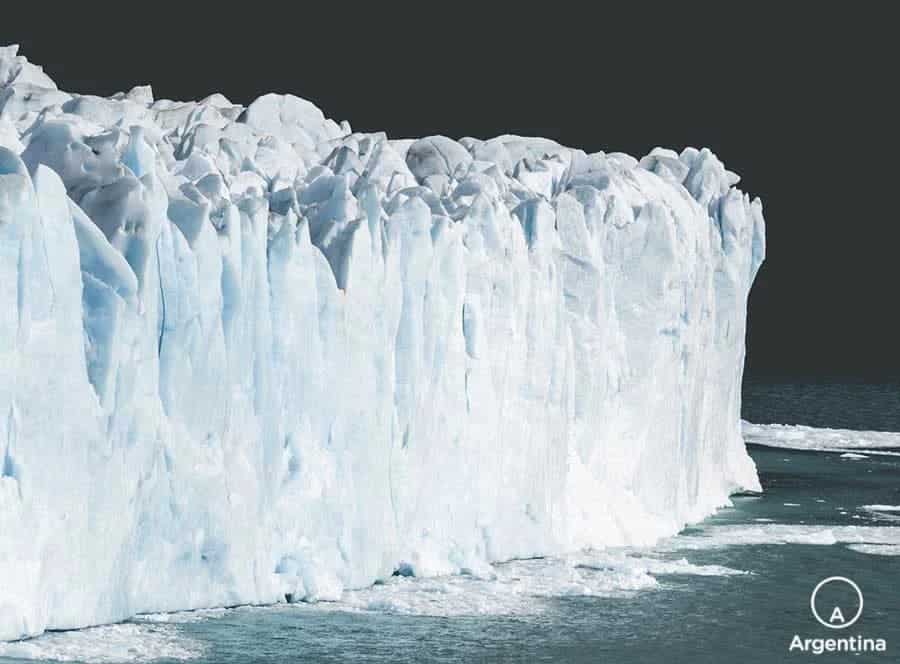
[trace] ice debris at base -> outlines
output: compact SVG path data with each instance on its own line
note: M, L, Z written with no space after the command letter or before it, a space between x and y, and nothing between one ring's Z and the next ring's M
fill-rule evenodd
M755 424L743 420L742 425L744 439L747 443L779 448L802 450L842 452L842 458L854 459L865 458L857 452L891 454L885 449L900 448L900 433L820 428L798 425L770 424Z
M183 634L174 626L169 625L124 623L70 631L47 633L36 639L6 643L0 642L0 660L10 658L16 662L27 660L62 662L76 662L80 664L140 664L163 661L189 661L201 658L205 653L206 645Z
M765 252L762 207L734 187L738 180L709 150L656 150L639 161L624 154L587 153L538 138L390 140L384 133L355 133L295 96L268 94L243 107L215 94L199 102L156 101L149 86L104 98L62 92L41 69L7 46L0 59L0 640L119 620L137 613L336 597L402 570L421 576L484 570L491 561L604 546L650 543L726 504L730 491L760 488L740 434L739 413L747 293Z
M635 555L619 550L587 551L557 558L518 560L494 566L489 577L473 577L469 575L446 576L423 579L395 576L378 585L359 590L346 592L332 608L339 610L371 611L405 615L452 616L481 615L534 615L543 613L556 607L560 598L584 597L622 598L635 596L639 592L660 588L661 583L657 578L671 575L692 576L742 576L750 573L718 565L697 565L683 558L665 559L650 555Z

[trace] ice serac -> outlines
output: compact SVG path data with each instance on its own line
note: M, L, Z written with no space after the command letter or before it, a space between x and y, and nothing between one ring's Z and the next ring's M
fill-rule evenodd
M650 542L710 513L738 488L759 488L741 437L739 407L747 294L765 252L762 207L735 188L737 180L709 150L656 151L639 161L622 154L589 153L534 138L392 140L328 120L312 103L289 95L265 95L244 109L218 94L199 102L155 101L149 86L105 98L62 93L44 73L10 47L0 50L0 640L122 619L139 612L335 597L401 570L423 575L483 570L492 561L593 547Z

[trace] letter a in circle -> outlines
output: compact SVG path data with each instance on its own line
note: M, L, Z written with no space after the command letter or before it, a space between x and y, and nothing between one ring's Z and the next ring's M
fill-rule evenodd
M836 605L830 617L829 622L833 624L836 622L845 623L845 619L839 607Z

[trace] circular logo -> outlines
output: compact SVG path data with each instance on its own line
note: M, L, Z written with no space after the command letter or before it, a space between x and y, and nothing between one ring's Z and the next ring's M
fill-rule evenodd
M840 576L833 576L825 579L817 584L812 593L810 603L812 614L820 624L831 629L843 629L851 626L859 619L862 613L864 604L863 595L858 585L850 579ZM851 618L847 619L841 606L836 604L827 614L827 621L819 612L816 604L817 596L822 589L832 584L846 586L853 590L858 598L858 607L855 613Z

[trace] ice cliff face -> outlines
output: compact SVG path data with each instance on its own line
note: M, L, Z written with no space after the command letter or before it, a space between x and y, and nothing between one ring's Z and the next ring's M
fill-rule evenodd
M121 619L138 612L331 597L402 569L421 574L484 570L489 561L596 546L649 542L709 513L738 488L759 486L740 434L739 407L747 293L765 251L762 206L734 188L737 180L709 150L655 150L639 162L623 154L590 154L533 138L391 140L336 124L306 100L269 94L243 108L216 94L200 102L155 101L148 86L106 99L65 93L9 46L0 50L0 640Z

